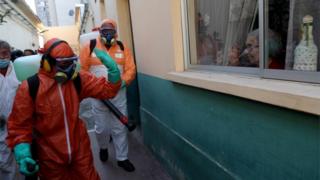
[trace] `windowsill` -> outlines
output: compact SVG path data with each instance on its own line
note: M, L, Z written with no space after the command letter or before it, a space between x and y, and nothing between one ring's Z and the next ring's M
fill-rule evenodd
M174 82L210 90L217 92L228 94L278 106L284 107L313 114L320 115L320 85L279 80L267 79L242 75L201 71L195 71L190 70L182 72L171 72L166 75L166 78Z

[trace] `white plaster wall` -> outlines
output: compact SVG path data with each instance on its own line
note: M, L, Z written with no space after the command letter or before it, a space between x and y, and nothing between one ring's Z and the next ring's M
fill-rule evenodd
M31 49L35 50L39 48L39 41L37 32L35 29L31 30L31 28L22 23L13 17L8 18L4 19L8 22L1 25L0 26L0 39L7 41L10 45L16 49L24 50L25 49ZM36 44L34 45L36 46L32 46L32 43Z
M69 43L69 44L73 49L76 54L79 54L79 38L78 40L79 35L79 31L77 26L75 25L71 26L64 26L48 27L48 32L47 30L44 34L44 40L46 41L51 39L52 38L58 38L64 40Z
M169 72L174 70L173 36L172 33L171 0L130 0L131 11L133 31L133 35L138 72L158 77L163 78L165 74Z
M117 12L117 0L105 0L105 4L106 14L107 18L115 20L117 22L118 22L118 18L117 13L121 13L122 12Z
M74 25L75 23L75 17L74 13L71 17L69 14L69 11L72 10L75 12L75 5L81 1L77 0L55 0L55 2L57 17L58 26Z

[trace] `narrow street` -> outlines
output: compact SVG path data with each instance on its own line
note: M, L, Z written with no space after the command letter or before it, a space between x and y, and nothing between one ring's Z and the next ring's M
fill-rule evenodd
M129 146L130 149L129 154L129 158L135 166L136 170L133 172L125 172L122 168L118 167L112 142L110 142L108 147L109 153L109 160L104 163L100 161L99 156L99 148L95 137L95 133L92 129L87 131L90 137L92 151L94 156L94 160L96 168L102 180L108 179L113 180L125 180L129 179L134 180L171 180L171 178L157 160L151 153L142 143L142 138L140 133L138 129L134 130L133 132L128 134Z
M320 180L320 0L0 0L0 180L18 180L16 176L40 177L37 179L119 180ZM108 133L112 133L112 142Z

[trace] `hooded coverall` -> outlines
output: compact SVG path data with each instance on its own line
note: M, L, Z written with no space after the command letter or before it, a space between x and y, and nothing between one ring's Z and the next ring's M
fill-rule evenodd
M11 111L15 95L16 95L16 91L20 83L19 82L16 77L15 71L12 63L10 62L6 73L6 77L1 74L0 75L0 118L3 118L3 120L7 120ZM0 129L0 175L1 179L6 179L10 180L15 178L18 172L17 166L14 159L13 155L11 151L7 145L5 141L5 139L7 136L7 128L6 121L2 123Z
M95 124L95 130L98 143L101 149L106 149L108 146L107 136L111 133L115 149L116 155L116 160L121 161L128 159L128 148L127 129L107 107L99 100L91 99L91 113L85 115L88 117L94 118ZM136 73L136 68L133 57L129 49L125 45L123 52L117 43L113 45L108 49L106 47L99 36L96 40L96 47L100 49L105 50L116 62L121 73L121 77L127 86L134 80ZM84 45L80 53L80 61L82 69L86 71L89 71L98 77L103 77L107 78L107 72L106 67L102 65L100 61L90 53L90 47L89 43ZM126 88L124 86L118 93L115 98L110 100L124 115L128 115L127 108ZM117 25L113 20L107 19L102 22L102 25L106 23L112 24L116 29ZM117 33L114 37L117 38Z
M102 99L114 98L121 85L120 81L114 84L109 82L104 78L97 78L88 72L80 71L78 75L81 77L81 91L79 95L72 81L68 81L63 84L58 84L54 79L55 71L48 72L41 68L38 73L40 83L37 95L35 101L31 98L27 81L23 81L17 92L12 111L8 123L8 132L7 143L10 148L14 148L17 144L24 143L31 143L34 135L36 142L37 159L40 166L39 173L40 179L57 179L61 180L70 179L79 179L93 180L100 179L95 169L88 135L83 121L78 118L80 100L90 97ZM53 50L52 54L57 55L54 57L69 57L64 43Z

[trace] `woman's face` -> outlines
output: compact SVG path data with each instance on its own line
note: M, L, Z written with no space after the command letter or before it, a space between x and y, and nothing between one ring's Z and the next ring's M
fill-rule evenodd
M0 59L4 59L9 60L11 59L11 56L10 49L4 48L0 48Z
M259 64L259 43L256 37L254 36L249 36L246 41L246 49L248 52L248 58L251 64L254 64L258 66Z

